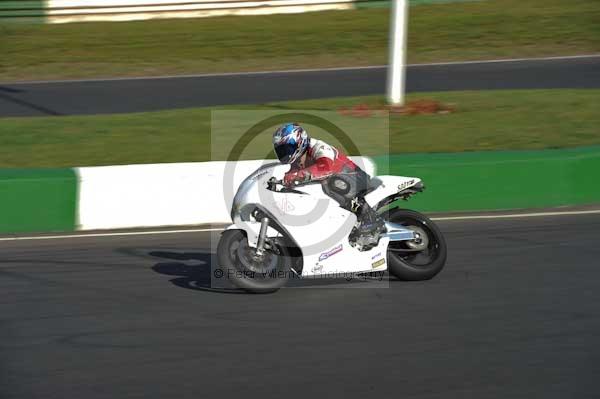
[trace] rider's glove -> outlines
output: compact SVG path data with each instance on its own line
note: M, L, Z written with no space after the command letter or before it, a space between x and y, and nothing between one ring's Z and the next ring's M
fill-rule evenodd
M301 170L297 171L295 171L287 172L284 176L283 183L287 186L293 186L297 184L306 182L306 181L310 180L310 174L305 172Z

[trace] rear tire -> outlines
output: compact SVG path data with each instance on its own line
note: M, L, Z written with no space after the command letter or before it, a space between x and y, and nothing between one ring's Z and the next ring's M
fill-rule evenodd
M431 279L443 269L447 256L447 246L442 233L434 222L422 214L415 211L395 208L383 214L383 218L393 223L402 225L422 235L427 234L419 240L392 242L388 245L387 258L389 272L398 279L408 281L418 281Z
M291 270L292 260L287 247L277 245L271 250L265 250L262 258L253 257L254 249L249 247L246 235L242 230L226 230L222 235L217 248L217 259L222 272L237 287L253 293L268 293L275 292L285 284Z

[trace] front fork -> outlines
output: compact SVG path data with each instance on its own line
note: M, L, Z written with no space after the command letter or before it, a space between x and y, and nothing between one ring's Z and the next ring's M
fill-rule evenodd
M267 217L263 217L261 220L260 230L259 231L256 249L256 254L260 256L264 253L264 246L265 244L269 220Z

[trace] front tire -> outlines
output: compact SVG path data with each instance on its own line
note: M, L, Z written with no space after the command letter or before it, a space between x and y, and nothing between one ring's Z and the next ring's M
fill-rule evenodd
M271 249L265 250L262 257L256 257L254 248L249 247L246 235L242 230L226 230L222 235L217 248L217 259L222 272L237 287L253 293L268 293L275 292L285 284L289 275L292 264L288 248L284 246L276 245Z
M445 240L437 225L424 215L415 211L395 208L382 215L385 219L393 223L402 225L418 234L418 240L390 242L387 253L388 267L390 274L401 280L410 281L418 281L431 279L443 269L447 256L447 248Z

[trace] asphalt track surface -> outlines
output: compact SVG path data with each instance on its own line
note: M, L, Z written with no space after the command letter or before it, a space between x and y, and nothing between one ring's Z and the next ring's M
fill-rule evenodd
M210 277L211 236L218 238L218 232L115 237L101 237L1 242L0 285L0 396L4 398L196 398L231 397L292 398L322 397L341 398L599 398L598 369L600 362L600 246L600 215L573 215L516 219L452 221L439 222L450 246L447 268L433 280L425 282L389 281L388 289L373 281L303 281L271 295L250 295L227 288L210 289L211 285L226 287Z
M13 84L0 84L0 116L76 115L137 112L179 108L237 104L255 104L276 101L379 94L384 93L387 69L382 67L295 72L256 73L183 77L82 81L48 82ZM600 55L582 58L526 60L514 61L410 66L407 72L407 92L460 90L517 89L574 88L600 88Z

